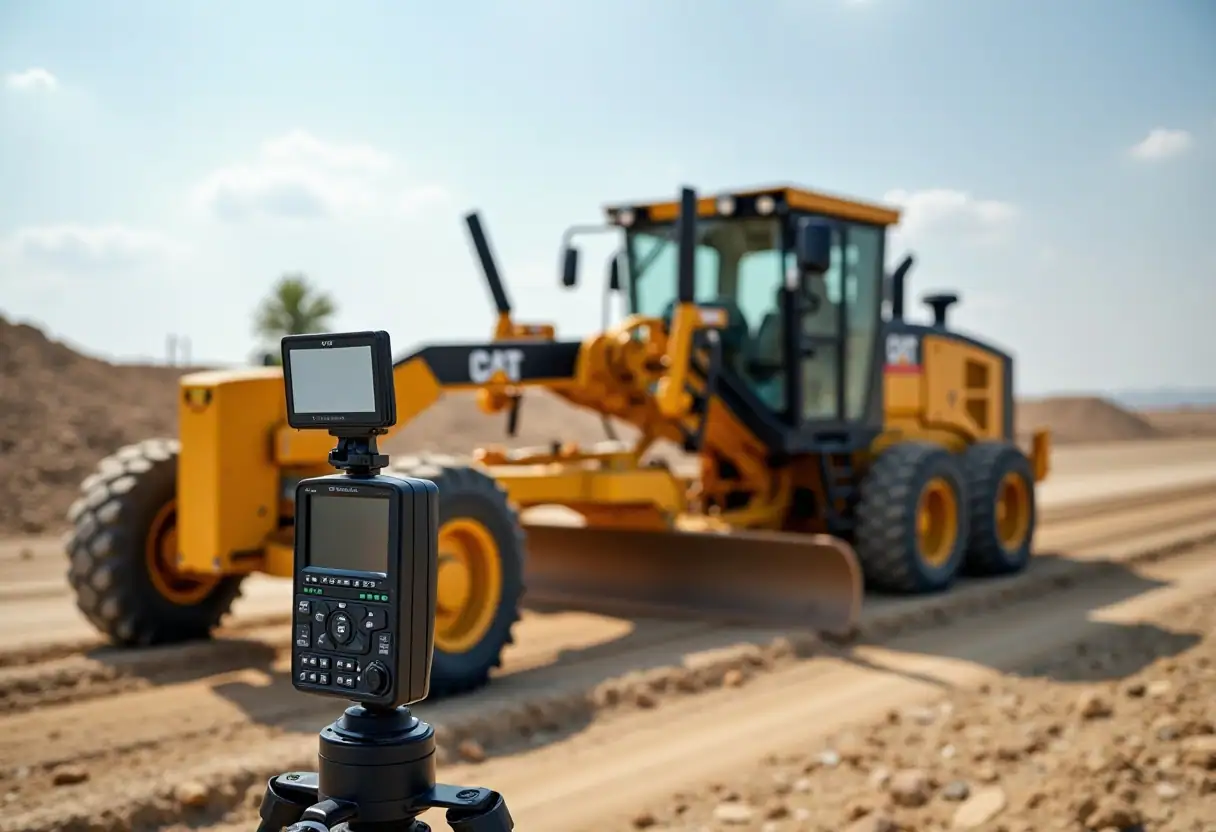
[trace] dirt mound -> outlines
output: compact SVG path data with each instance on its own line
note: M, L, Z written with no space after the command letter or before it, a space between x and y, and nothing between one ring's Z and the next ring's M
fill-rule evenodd
M181 368L116 365L82 355L25 324L14 324L0 317L0 533L39 533L60 527L78 485L100 458L124 444L148 437L176 434L176 381Z
M1051 428L1053 443L1062 444L1120 441L1159 438L1162 432L1146 419L1107 400L1096 397L1054 397L1037 400L1023 400L1018 403L1016 415L1017 433L1025 437L1037 428Z

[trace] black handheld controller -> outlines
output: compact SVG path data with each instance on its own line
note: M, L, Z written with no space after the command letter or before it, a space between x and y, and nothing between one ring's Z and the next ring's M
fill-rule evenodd
M339 440L329 462L346 473L300 480L295 490L296 522L294 565L293 685L302 692L331 695L386 709L419 701L428 694L433 639L438 508L437 487L429 481L382 476L379 471L388 461L375 447L375 439L396 421L391 349L387 332L366 332L313 336L288 336L282 342L288 424L297 429L326 429Z

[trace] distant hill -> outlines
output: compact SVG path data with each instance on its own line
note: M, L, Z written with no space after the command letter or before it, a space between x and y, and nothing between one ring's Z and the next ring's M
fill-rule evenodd
M1116 391L1108 397L1125 407L1137 410L1159 410L1183 408L1205 408L1216 407L1216 387L1195 387L1191 388L1164 388L1148 390Z

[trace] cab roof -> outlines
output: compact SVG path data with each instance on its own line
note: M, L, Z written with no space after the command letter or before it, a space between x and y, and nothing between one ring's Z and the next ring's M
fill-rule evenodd
M698 198L698 217L751 217L778 214L785 210L817 214L835 218L881 226L895 225L899 221L900 212L893 208L789 185L777 185L766 187L719 192ZM620 224L622 212L629 211L633 213L632 223L662 223L675 221L679 212L678 201L624 203L606 206L604 210L609 223Z

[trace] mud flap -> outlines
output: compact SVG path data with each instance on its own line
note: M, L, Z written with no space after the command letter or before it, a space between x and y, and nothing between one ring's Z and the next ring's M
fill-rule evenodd
M704 619L727 624L801 629L846 636L858 625L863 595L862 572L849 544L828 536L749 531L725 533L626 531L528 523L526 527L527 554L525 604L540 609L576 609L613 615Z

